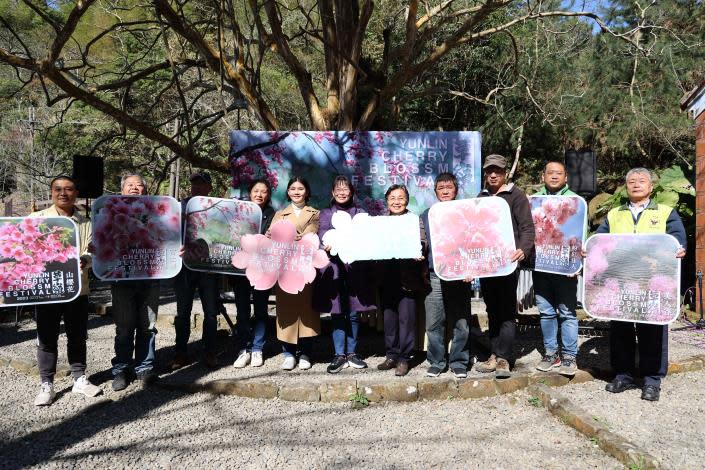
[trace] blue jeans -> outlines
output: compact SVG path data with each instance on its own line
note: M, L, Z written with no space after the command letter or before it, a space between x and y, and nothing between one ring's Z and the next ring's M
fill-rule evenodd
M116 327L115 346L115 356L112 360L112 371L113 375L133 369L135 373L149 372L153 369L155 357L156 324L159 301L159 285L158 281L139 280L114 282L111 287L112 299L112 314Z
M177 306L177 312L174 322L176 336L175 345L176 352L187 353L187 346L190 334L190 321L195 291L198 290L204 314L202 333L202 341L205 352L214 352L216 348L217 318L219 311L219 275L191 270L184 266L175 278L174 283Z
M470 292L469 285L461 281L446 282L442 280L432 271L430 277L432 292L425 298L426 326L426 332L428 340L427 353L427 359L430 365L442 369L446 368L446 328L453 328L452 344L448 361L451 368L460 368L467 370L470 357L468 339L469 335L470 301Z
M260 352L264 349L266 333L266 326L268 315L268 300L270 295L271 289L264 291L255 289L250 285L248 280L243 276L234 277L235 300L237 312L235 341L237 350L245 349L249 352ZM251 302L254 306L254 322L251 318Z
M332 326L333 326L332 337L336 356L340 356L352 354L356 353L357 340L359 328L359 319L357 311L348 313L331 314Z
M296 356L297 350L298 349L299 354L308 356L310 358L312 354L313 337L302 337L298 339L298 344L287 343L281 341L283 352L284 357L291 357Z
M533 272L533 280L536 302L540 315L540 321L544 342L545 354L556 354L559 350L557 337L559 328L562 345L561 350L563 355L575 358L577 354L578 323L576 315L577 297L577 277L573 278L563 275L538 272Z

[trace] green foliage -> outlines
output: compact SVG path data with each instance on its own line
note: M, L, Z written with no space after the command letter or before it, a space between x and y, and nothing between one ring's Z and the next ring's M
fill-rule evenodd
M354 406L360 406L365 407L369 405L369 400L365 394L360 392L355 392L357 393L352 394L349 396L349 400L353 405Z
M539 398L535 396L532 396L528 398L528 402L531 406L536 407L542 407L543 405L540 399L541 398Z

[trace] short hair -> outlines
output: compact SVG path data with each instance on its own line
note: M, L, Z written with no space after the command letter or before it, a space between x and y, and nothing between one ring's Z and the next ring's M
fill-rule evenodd
M625 183L632 175L637 174L644 174L648 175L650 183L654 184L653 183L654 179L652 172L648 169L641 167L636 167L628 171L625 177Z
M543 173L546 173L548 165L551 164L558 164L562 167L564 172L567 173L567 168L564 162L557 160L550 160L546 162L543 169Z
M50 181L50 188L52 188L54 183L57 181L64 180L71 182L76 188L78 187L77 183L75 179L69 176L65 175L59 175L55 177Z
M254 179L249 185L248 188L248 195L249 195L257 184L262 184L266 186L268 191L268 197L266 202L267 206L271 201L272 192L271 183L265 178Z
M355 193L355 189L351 181L347 176L343 175L337 175L334 179L332 185L332 190L334 190L338 185L342 184L348 187L350 191L350 198L354 197Z
M406 186L402 184L393 184L393 185L389 187L385 193L385 200L387 200L391 192L398 189L401 189L405 194L407 202L409 201L409 194L408 190Z
M458 184L457 179L453 173L447 172L442 172L437 175L434 185L434 190L440 182L451 182L454 186L457 193L458 190Z
M296 182L301 183L304 187L306 192L305 197L305 202L309 202L311 192L310 190L310 186L307 180L302 176L293 176L289 181L287 185L287 200L291 201L291 199L288 195L288 191L291 186Z
M125 181L129 178L136 177L140 179L140 181L145 188L146 188L147 184L146 181L142 175L134 173L127 173L129 174L124 174L121 178L120 186L121 190L124 188Z

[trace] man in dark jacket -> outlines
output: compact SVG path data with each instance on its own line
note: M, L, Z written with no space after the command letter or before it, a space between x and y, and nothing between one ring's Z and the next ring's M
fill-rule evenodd
M512 352L516 329L515 318L517 314L517 304L516 293L518 278L518 270L505 276L482 278L480 283L488 317L491 355L488 360L475 366L478 372L494 372L497 378L510 378L510 369L509 362ZM507 183L507 159L497 153L487 156L483 165L485 176L485 187L477 197L486 197L495 196L503 198L509 204L516 249L510 260L521 262L530 257L534 245L535 231L529 202L526 194L512 183Z

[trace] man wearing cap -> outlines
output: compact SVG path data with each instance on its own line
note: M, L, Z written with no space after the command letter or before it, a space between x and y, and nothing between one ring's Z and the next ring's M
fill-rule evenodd
M56 371L60 325L63 316L67 342L67 354L73 380L72 392L92 397L102 392L100 388L90 383L85 375L87 350L86 346L87 334L89 284L87 272L90 266L91 257L88 252L88 246L92 238L92 230L91 221L80 213L75 204L78 194L75 181L67 176L58 176L50 182L52 206L44 210L32 213L29 217L54 217L63 216L71 218L78 226L78 239L80 246L81 291L78 297L71 302L47 304L38 307L36 316L37 342L37 362L41 384L41 388L33 403L38 406L50 405L55 397L53 382Z
M494 372L497 378L510 378L510 362L516 331L515 318L517 314L517 303L516 294L518 279L518 270L505 276L482 278L480 283L488 317L491 355L487 361L478 364L475 369L481 372ZM477 197L501 197L509 204L516 249L510 260L521 262L530 258L534 245L535 231L529 202L526 194L512 183L507 183L507 159L497 153L487 156L483 165L485 176L485 187Z
M177 312L174 323L176 336L174 359L169 363L172 370L179 369L188 363L187 349L190 333L190 320L195 290L198 289L204 315L202 330L202 343L204 351L203 360L206 365L211 368L217 367L216 343L217 321L219 306L219 286L220 276L216 274L194 271L184 266L175 278L174 282L177 307ZM212 183L210 174L206 172L198 172L191 176L191 196L181 201L182 207L182 219L185 224L186 216L186 206L191 197L198 196L208 196L212 190Z

